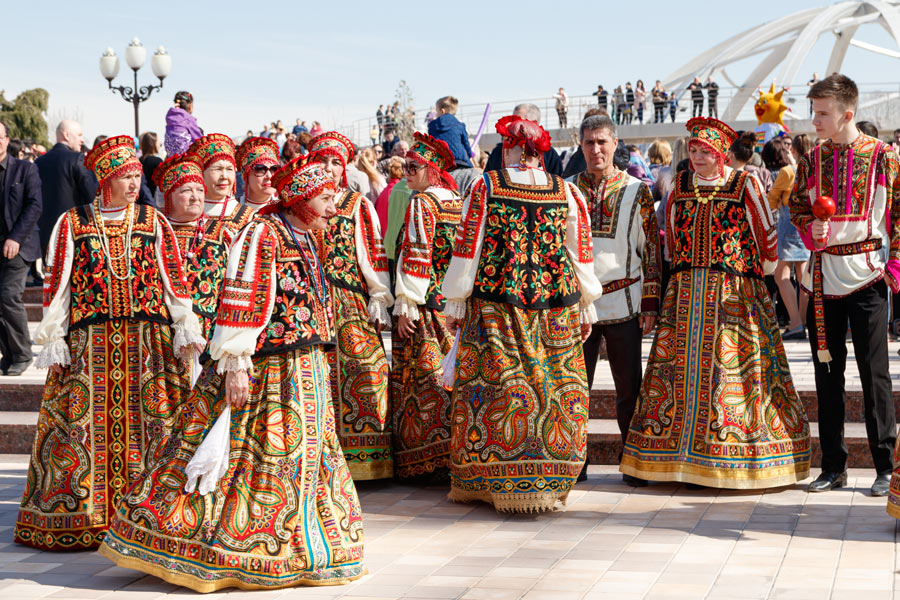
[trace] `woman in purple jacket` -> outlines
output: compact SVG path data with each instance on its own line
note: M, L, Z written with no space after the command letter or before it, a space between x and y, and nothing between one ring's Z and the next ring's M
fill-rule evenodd
M164 144L168 157L185 152L193 141L203 136L203 131L199 126L196 119L192 114L193 110L193 95L186 91L178 91L174 98L175 106L169 109L166 116L166 124Z

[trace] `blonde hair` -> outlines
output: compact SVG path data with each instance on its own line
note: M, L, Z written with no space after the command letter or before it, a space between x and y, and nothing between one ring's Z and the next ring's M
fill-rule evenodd
M671 162L672 156L672 149L669 143L665 140L655 139L649 146L647 153L648 158L651 164L667 165Z
M394 156L389 159L388 170L390 178L397 179L403 179L403 171L404 161L400 157Z
M673 150L671 162L670 164L674 172L680 162L689 157L688 145L690 138L689 136L685 136L676 140Z

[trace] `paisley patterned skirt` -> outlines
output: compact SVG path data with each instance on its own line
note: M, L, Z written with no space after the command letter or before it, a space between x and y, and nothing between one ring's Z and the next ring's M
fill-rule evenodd
M467 310L467 317L458 351L456 389L453 397L450 500L459 501L479 500L490 503L499 511L520 512L539 512L553 509L558 501L564 503L585 461L588 417L588 389L580 333L579 309L575 307L540 310L525 310L507 305L471 298Z
M667 289L660 320L627 439L620 471L647 480L686 482L718 488L753 489L794 484L809 475L810 446L808 421L793 384L773 309L763 281L704 269L689 269L673 274Z
M425 306L419 306L420 315L415 336L402 341L395 333L393 337L391 386L396 474L400 477L414 477L438 473L445 477L449 462L451 423L451 390L446 389L440 381L443 372L441 363L453 344L453 338L446 326L446 318L442 313Z
M247 589L274 589L298 585L327 585L344 583L363 575L362 512L337 438L324 353L316 346L255 359L249 402L231 415L229 470L211 494L185 493L185 467L224 407L224 378L215 372L214 362L206 366L191 396L192 409L178 435L181 441L174 456L161 464L133 487L121 503L99 552L123 567L136 569L199 592L209 592L232 586Z
M14 532L15 542L47 550L78 550L98 547L105 534L120 498L144 471L173 452L169 439L188 385L187 370L174 355L172 345L173 333L169 325L125 320L116 320L72 330L69 334L70 367L60 376L50 372L45 386L25 489Z
M391 477L395 468L391 450L391 432L389 406L389 365L380 335L369 321L366 299L361 293L332 286L336 318L337 343L335 350L328 353L335 412L339 415L338 432L345 459L355 480L365 480Z

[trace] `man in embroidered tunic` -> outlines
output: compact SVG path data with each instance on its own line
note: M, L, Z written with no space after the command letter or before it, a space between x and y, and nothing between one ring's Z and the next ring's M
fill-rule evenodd
M792 221L814 255L801 284L813 299L808 308L809 337L813 354L818 401L819 433L823 454L821 475L808 487L811 492L826 491L846 484L847 449L843 438L845 402L844 375L847 353L845 339L848 319L863 389L867 435L877 475L871 494L886 496L893 467L892 453L897 433L888 363L887 330L889 306L888 285L896 292L900 278L900 179L898 175L898 156L887 144L858 132L855 121L858 92L855 82L837 73L813 85L808 94L814 110L813 124L820 139L825 141L799 160L790 207ZM813 205L821 195L832 197L837 211L828 221L815 218ZM886 243L890 247L886 262L883 247Z
M641 353L641 338L653 329L659 310L661 262L658 229L651 192L645 183L616 168L613 159L618 142L615 123L607 116L596 115L585 118L580 127L580 143L587 165L587 170L569 179L579 188L585 198L591 218L594 264L594 272L603 285L603 295L594 302L599 320L584 344L585 363L590 390L593 384L601 342L605 337L610 366L616 390L616 415L623 442L627 433L640 389L642 372ZM646 485L646 481L623 474L624 481L633 485Z

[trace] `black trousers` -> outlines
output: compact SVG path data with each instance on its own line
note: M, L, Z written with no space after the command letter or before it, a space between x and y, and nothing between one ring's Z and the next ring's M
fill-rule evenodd
M717 103L717 99L709 98L707 101L707 107L708 117L718 118Z
M692 116L695 117L702 116L703 108L703 98L698 99L693 99L692 112Z
M635 408L642 380L641 343L642 336L638 317L627 321L613 324L595 324L590 335L584 343L583 348L588 379L590 389L593 384L601 341L605 337L607 353L616 391L616 416L621 435L624 443Z
M26 311L23 299L23 295L26 279L31 263L24 260L20 254L11 259L0 256L0 356L13 362L23 362L31 359L33 355L32 351Z
M819 435L823 453L822 471L842 472L846 467L848 453L844 439L845 399L846 336L848 320L863 392L866 430L871 453L877 474L891 473L893 466L893 453L896 436L896 421L888 363L887 325L888 321L888 291L884 280L843 298L824 300L826 339L832 360L828 365L817 361L817 343L812 299L808 306L807 320L814 364L819 416Z

